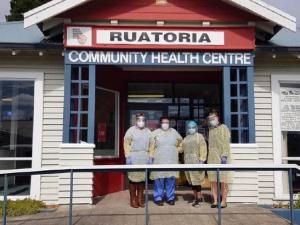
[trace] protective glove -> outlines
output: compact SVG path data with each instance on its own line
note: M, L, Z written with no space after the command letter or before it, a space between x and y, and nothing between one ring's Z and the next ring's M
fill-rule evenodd
M148 164L153 164L154 162L154 158L150 157L148 160Z
M227 157L226 156L222 156L221 159L221 164L227 164Z
M132 165L132 161L131 157L127 157L126 160L126 165Z
M201 160L200 159L199 164L204 164L204 162L205 161Z

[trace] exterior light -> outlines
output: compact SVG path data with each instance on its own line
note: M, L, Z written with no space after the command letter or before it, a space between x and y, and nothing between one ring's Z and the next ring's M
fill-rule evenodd
M277 57L276 53L275 55L274 53L272 56L273 59L276 59Z
M39 56L43 56L45 54L41 51L39 51Z
M298 53L297 58L300 59L300 54L299 55Z
M13 55L11 56L16 56L17 54L17 53L14 49L11 54Z
M63 52L61 54L63 58L65 55L65 53Z

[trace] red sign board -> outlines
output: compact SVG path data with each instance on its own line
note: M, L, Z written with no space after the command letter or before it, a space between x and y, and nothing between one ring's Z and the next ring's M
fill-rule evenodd
M70 48L78 48L109 49L149 49L180 50L253 50L255 47L255 32L253 27L211 27L191 28L169 27L140 27L94 26L88 26L66 25L65 30L65 47Z

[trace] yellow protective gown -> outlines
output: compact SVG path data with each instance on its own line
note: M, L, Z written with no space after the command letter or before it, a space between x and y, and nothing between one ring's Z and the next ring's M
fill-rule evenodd
M150 147L152 142L152 138L150 129L146 128L140 129L135 126L132 126L132 127L128 129L125 135L124 140L124 146L125 156L126 158L130 157L133 165L143 164L147 164L149 159L149 157ZM141 182L145 181L145 173L143 172L128 172L128 177L130 181L135 182Z
M178 155L181 150L182 141L182 137L181 136L175 129L171 128L166 131L163 130L159 128L152 133L153 144L151 148L151 152L150 154L154 159L153 165L154 164L178 164L179 162ZM162 178L179 177L179 172L175 171L166 171L158 172L154 171L156 172L151 172L150 178L153 180L155 179Z
M194 133L196 134L191 134L186 136L183 141L182 145L182 149L184 154L184 163L187 164L199 164L200 161L206 161L207 157L207 145L204 138L202 134L198 133ZM204 180L205 176L205 172L203 171L186 171L185 173L187 180L190 185L197 186L202 184Z
M217 127L209 130L209 138L208 142L209 146L208 160L208 164L221 164L221 159L224 155L225 156L227 157L227 161L228 165L231 161L230 144L230 139L231 137L230 132L226 125L222 124ZM220 181L226 183L230 183L232 178L232 173L230 172L221 172L220 175ZM208 175L210 182L217 182L217 175L215 171L210 171L209 170Z

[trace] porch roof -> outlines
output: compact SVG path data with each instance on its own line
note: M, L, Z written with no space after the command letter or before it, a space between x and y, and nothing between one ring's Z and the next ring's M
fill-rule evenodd
M292 31L296 31L296 18L266 3L261 0L220 0L234 6L265 19L281 27L286 28ZM29 11L24 14L24 26L26 27L43 22L71 9L77 7L92 0L53 0L49 2L36 8Z

